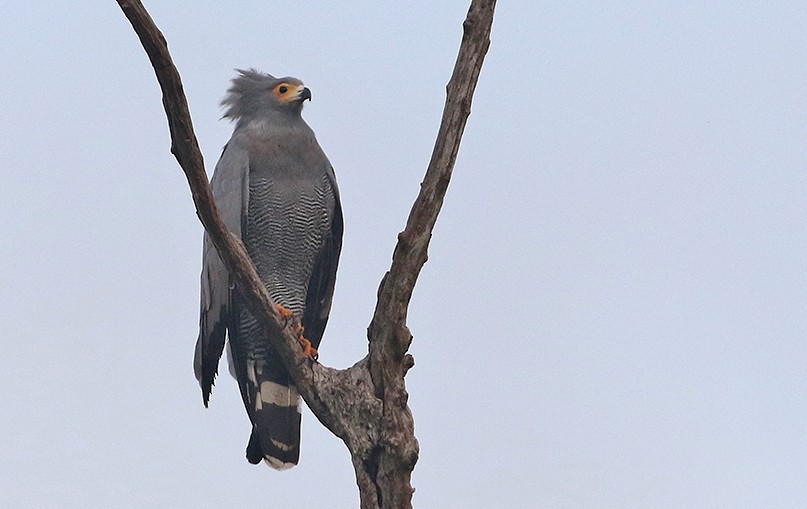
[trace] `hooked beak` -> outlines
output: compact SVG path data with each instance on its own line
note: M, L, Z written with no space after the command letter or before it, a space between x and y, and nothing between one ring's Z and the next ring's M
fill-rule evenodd
M301 102L305 101L306 99L310 101L312 97L310 89L306 87L304 87L298 94L298 100Z

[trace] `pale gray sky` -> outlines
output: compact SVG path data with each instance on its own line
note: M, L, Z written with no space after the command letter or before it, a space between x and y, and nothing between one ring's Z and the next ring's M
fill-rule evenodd
M501 2L455 174L410 311L415 366L407 379L422 454L413 477L418 508L647 508L804 507L807 464L807 268L804 262L807 245L807 4L796 2ZM172 156L159 90L143 49L114 1L99 2L21 2L0 7L0 89L5 120L0 139L5 171L0 186L0 323L3 327L0 393L0 505L12 507L356 507L358 498L347 449L307 412L304 417L301 465L282 474L243 459L250 427L233 380L222 375L206 411L192 372L202 232L183 176ZM345 368L363 356L376 291L428 161L467 8L466 0L450 0L428 8L408 3L148 2L182 73L201 147L211 170L232 129L217 106L238 66L302 78L314 94L304 113L337 170L345 214L345 240L332 318L320 352L324 364Z

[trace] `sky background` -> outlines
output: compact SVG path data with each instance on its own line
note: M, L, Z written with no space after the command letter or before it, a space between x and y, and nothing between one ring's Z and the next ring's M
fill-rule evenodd
M802 508L807 500L807 265L807 2L538 2L501 1L455 172L410 309L415 366L406 378L422 454L413 475L417 508ZM10 507L335 507L358 507L358 495L347 448L305 411L301 465L282 474L243 459L250 428L235 383L223 368L207 410L191 370L197 328L202 231L183 175L173 157L156 79L138 40L115 2L109 1L4 3L0 8L1 128L0 270L0 505ZM182 76L209 172L233 129L218 106L237 67L300 77L314 94L303 112L337 171L345 216L345 238L333 310L319 357L324 364L346 368L366 354L366 333L378 286L428 163L468 2L349 2L147 2Z

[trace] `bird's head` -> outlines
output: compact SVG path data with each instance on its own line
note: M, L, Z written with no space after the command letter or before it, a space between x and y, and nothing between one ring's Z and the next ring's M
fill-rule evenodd
M306 99L311 100L311 92L299 79L291 77L277 78L253 69L248 70L238 70L239 75L232 80L232 85L221 104L225 107L224 117L234 120L249 117L257 117L277 113L296 116L300 115L303 103Z

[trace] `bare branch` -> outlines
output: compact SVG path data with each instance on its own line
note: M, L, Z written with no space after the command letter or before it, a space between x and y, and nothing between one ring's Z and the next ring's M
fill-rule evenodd
M403 359L411 341L411 335L405 325L409 302L420 271L427 259L428 244L448 186L459 149L482 64L490 43L490 34L496 0L473 0L463 26L464 30L463 38L452 76L447 86L447 96L442 119L430 162L418 196L410 213L405 230L399 234L391 268L380 284L377 305L369 328L371 371L378 395L383 394L386 382L396 378L400 373L389 373L390 362L403 363L404 371L410 367L412 361Z
M470 109L473 95L484 58L488 49L496 0L473 0L463 26L464 30L462 42L452 76L447 86L447 96L440 128L429 165L418 196L410 213L405 230L399 234L390 270L383 278L379 288L377 305L368 331L369 347L369 368L376 396L384 400L380 437L389 437L385 447L374 450L376 454L373 464L376 488L382 484L384 493L396 495L390 507L411 507L410 475L418 455L418 445L414 435L414 422L407 404L408 396L403 379L415 360L406 353L413 339L406 324L408 305L420 271L427 258L428 244L448 186ZM376 507L366 504L362 497L362 507ZM357 477L361 485L361 478L357 470Z

